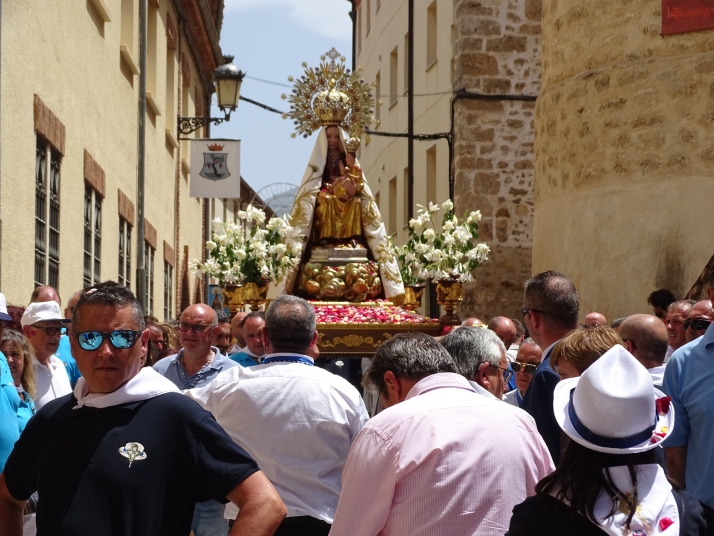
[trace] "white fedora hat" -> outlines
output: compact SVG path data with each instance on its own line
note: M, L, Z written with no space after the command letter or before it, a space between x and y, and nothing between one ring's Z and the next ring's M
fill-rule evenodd
M616 345L600 357L579 377L564 380L558 383L555 389L553 402L555 417L562 430L574 441L592 450L608 453L621 454L642 452L654 448L670 435L674 426L674 410L670 398L654 388L651 377L646 368L641 364L621 345Z

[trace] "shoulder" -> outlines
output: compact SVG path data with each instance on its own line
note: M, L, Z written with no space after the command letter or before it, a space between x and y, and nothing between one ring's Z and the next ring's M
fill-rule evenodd
M77 403L77 400L72 392L69 394L50 401L43 405L40 410L38 410L32 421L47 422L54 420L61 419L69 415Z
M680 536L695 536L706 532L707 523L703 515L703 509L701 503L689 493L685 491L677 491L673 489L672 492L675 498L680 516Z
M169 367L176 362L176 355L164 358L153 365L153 369L157 372L163 375L167 371Z
M226 355L218 354L215 360L215 366L223 369L221 370L226 370L226 369L239 366L239 364Z

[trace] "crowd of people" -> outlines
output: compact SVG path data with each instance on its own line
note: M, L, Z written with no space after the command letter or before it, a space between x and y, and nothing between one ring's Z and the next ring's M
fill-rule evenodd
M578 293L568 276L549 270L525 281L521 318L468 319L440 338L415 332L391 337L363 365L362 389L319 365L315 313L309 302L287 294L272 301L265 312L238 313L232 318L201 303L187 307L176 322L162 323L144 315L132 291L110 281L74 293L63 310L56 289L38 286L26 308L10 306L0 296L0 534L78 535L91 534L224 536L230 534L302 536L601 534L633 536L714 535L714 435L710 431L714 413L714 289L704 301L677 300L665 289L649 296L654 315L633 314L610 323L598 312L587 313L581 325Z

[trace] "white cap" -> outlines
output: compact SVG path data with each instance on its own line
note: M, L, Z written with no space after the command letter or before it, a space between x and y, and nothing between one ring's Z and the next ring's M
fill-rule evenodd
M11 321L12 319L8 313L7 308L7 303L4 294L0 293L0 320Z
M23 327L35 324L42 321L60 321L64 323L69 323L72 321L63 318L59 304L55 301L48 301L44 302L38 302L30 303L25 310L21 320L21 326Z

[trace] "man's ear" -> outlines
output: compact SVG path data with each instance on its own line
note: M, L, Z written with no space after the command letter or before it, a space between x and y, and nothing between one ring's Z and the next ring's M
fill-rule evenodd
M627 339L623 342L625 342L625 346L628 352L632 354L634 354L634 351L635 347L631 340Z
M262 327L259 335L263 341L263 345L267 348L267 347L270 343L270 341L268 333L266 328Z
M385 407L388 407L387 402L390 406L399 402L401 395L401 385L398 378L396 376L392 371L386 371L383 376L386 392L387 390L387 397L385 397Z
M479 365L477 377L475 381L480 385L486 389L490 386L490 378L488 377L488 373L490 366L489 362L484 362Z

